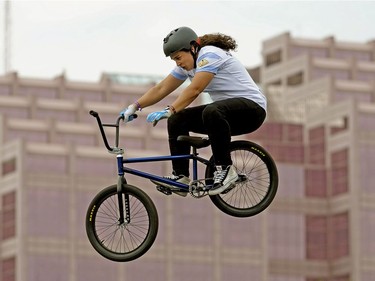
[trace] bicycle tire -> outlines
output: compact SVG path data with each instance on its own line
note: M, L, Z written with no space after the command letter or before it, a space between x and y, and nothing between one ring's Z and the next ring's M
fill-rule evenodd
M109 186L98 193L89 205L86 216L86 232L89 240L94 249L101 255L110 260L120 262L127 262L139 258L148 251L153 244L156 238L158 230L158 215L156 207L149 196L144 192L135 186L123 184L123 193L129 195L129 201L130 223L126 223L120 226L118 222L118 202L117 185ZM123 194L122 199L124 200L125 196Z
M246 180L242 182L236 183L235 187L226 193L224 192L220 194L209 196L214 205L226 214L236 217L249 217L258 214L266 209L272 202L277 192L278 186L278 175L277 168L274 161L268 152L264 148L257 144L249 141L234 141L230 143L230 148L233 164L239 174L246 175ZM212 179L205 182L211 185L215 169L214 165L208 165L206 169L206 179ZM213 163L213 157L209 160Z

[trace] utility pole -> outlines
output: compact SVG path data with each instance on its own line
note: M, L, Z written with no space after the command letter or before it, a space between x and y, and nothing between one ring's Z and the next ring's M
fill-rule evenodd
M11 10L10 12L11 7L10 0L5 0L4 3L4 73L8 73L11 69Z

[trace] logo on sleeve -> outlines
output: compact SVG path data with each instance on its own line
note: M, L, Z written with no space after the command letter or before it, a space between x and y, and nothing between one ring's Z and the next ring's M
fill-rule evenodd
M204 59L202 59L202 60L198 62L198 67L202 67L208 64L210 62L208 60Z

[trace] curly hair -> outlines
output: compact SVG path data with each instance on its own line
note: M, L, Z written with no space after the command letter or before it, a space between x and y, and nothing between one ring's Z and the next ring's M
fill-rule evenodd
M203 47L209 45L217 47L222 49L226 51L235 50L236 50L237 46L238 46L235 40L231 37L227 35L219 33L214 33L216 34L207 34L202 36L198 39L200 47Z

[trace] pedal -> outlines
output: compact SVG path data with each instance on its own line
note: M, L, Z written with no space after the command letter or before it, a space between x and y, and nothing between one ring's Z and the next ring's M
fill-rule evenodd
M159 185L157 185L156 188L158 191L166 195L171 195L172 193L172 192L169 188Z

